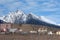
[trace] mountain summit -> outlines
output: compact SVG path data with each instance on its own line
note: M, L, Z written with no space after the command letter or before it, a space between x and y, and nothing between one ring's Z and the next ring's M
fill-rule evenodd
M9 12L9 14L5 16L4 16L2 20L6 21L4 22L15 23L19 23L17 24L21 23L26 20L26 15L22 12L24 11L19 11L21 10L14 12Z

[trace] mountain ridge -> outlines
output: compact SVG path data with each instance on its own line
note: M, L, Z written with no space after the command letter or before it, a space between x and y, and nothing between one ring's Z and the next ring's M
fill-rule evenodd
M22 23L26 23L29 19L30 18L31 19L43 21L49 23L52 21L49 22L49 20L45 20L47 19L41 16L40 17L35 15L33 13L25 14L23 11L19 10L15 11L17 12L9 12L9 14L5 16L4 16L1 18L0 19L6 22L15 23L17 24ZM50 24L54 24L56 23L52 23ZM33 22L33 21L32 20L32 22Z

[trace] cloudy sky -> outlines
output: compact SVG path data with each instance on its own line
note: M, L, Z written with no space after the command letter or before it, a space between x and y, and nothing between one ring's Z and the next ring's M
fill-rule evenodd
M60 0L0 0L0 16L5 15L6 15L10 12L15 11L18 9L24 11L26 13L30 13L31 12L39 16L44 16L53 21L57 23L58 24L60 24Z

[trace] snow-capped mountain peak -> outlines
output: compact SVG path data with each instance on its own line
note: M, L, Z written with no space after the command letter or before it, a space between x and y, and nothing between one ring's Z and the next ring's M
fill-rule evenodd
M19 15L23 15L25 13L23 11L19 10L15 11L17 12L9 12L9 14L7 14L12 16L13 15L18 16Z
M2 20L6 22L15 23L19 24L20 23L26 23L28 20L29 19L39 20L45 22L49 23L56 24L55 22L51 21L45 17L44 16L40 16L40 17L33 14L34 13L30 13L27 15L22 11L20 10L15 11L17 12L9 12L9 14L5 16L1 17L0 18Z
M24 11L19 10L15 12L9 12L9 14L4 17L3 20L6 22L15 23L20 21L25 21L26 19L26 15L22 12ZM24 20L22 20L22 19L23 19Z

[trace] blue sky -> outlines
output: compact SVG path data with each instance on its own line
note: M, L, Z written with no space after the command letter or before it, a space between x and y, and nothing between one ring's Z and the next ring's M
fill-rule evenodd
M6 15L10 12L12 11L16 11L17 9L22 10L26 13L30 13L31 12L39 16L44 16L59 24L60 24L60 0L0 0L0 16L5 15Z

